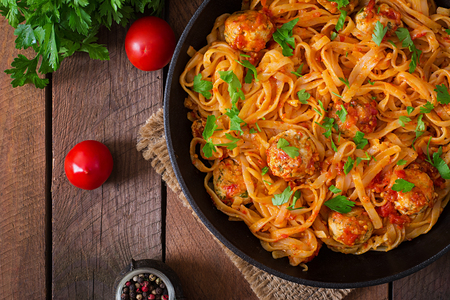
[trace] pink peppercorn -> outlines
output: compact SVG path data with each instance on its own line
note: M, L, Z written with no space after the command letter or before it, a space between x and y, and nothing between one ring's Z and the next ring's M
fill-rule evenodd
M142 292L148 292L149 288L148 290L148 286L145 286L145 285L141 288Z
M129 287L131 284L130 280L129 282L128 280L126 283L126 287L127 285Z
M149 298L147 299L152 300L156 299L156 296L152 294L147 297Z
M163 295L162 298L164 300L168 300L169 299L168 295Z

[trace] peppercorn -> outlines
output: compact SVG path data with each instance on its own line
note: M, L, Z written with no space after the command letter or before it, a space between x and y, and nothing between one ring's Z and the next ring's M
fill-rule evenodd
M132 278L134 282L137 282L138 280L138 276L135 276Z
M124 300L128 300L130 298L129 294L124 294L124 292L121 296L121 299Z
M143 298L142 294L138 294L136 297L137 300L142 300Z
M161 295L163 291L160 287L156 288L155 291L156 295Z
M132 291L135 291L136 290L136 286L133 284L132 284L129 286L130 292Z
M150 274L149 277L150 282L151 281L155 281L157 277L153 274Z
M147 292L143 292L142 295L144 298L145 299L147 299L149 295L149 293Z
M153 300L157 297L156 296L152 294L151 293L148 297L149 300Z
M137 281L138 283L142 284L144 281L144 277L139 277Z
M160 282L162 283L158 286L162 289L164 289L166 287L164 283L165 282Z
M164 300L168 300L169 299L168 295L163 295L162 298Z
M135 283L136 290L137 289L139 289L141 287L139 283Z
M128 281L124 284L129 287L131 285L131 281Z
M161 282L161 279L160 278L157 278L156 277L155 282L158 286Z
M144 286L141 288L142 292L147 292L149 290L148 287L149 286Z
M161 295L155 295L155 300L160 300L161 299Z
M130 298L135 299L136 297L136 293L134 291L130 291L129 296L130 294Z
M144 281L143 284L145 286L149 286L150 282L148 281Z
M128 294L129 292L129 288L128 287L124 287L122 291L123 293Z

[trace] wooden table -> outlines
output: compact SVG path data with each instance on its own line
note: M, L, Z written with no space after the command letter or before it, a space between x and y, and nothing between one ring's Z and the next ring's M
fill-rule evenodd
M133 67L127 59L123 46L126 29L115 26L111 31L103 29L100 34L100 43L107 44L111 57L110 61L92 61L85 53L79 53L64 61L60 69L51 76L51 84L44 91L28 86L12 89L8 74L0 73L0 299L112 299L112 285L119 271L133 259L153 258L164 261L178 273L186 295L190 299L257 299L249 285L208 233L180 203L135 147L138 129L163 104L164 71L142 72ZM345 299L446 299L450 294L450 252L429 266L415 274L389 284L355 290ZM66 179L63 167L64 157L75 144L87 139L94 139L105 143L111 150L115 164L111 177L100 189L85 191L74 187ZM188 21L201 1L170 0L166 4L166 18L179 37ZM0 70L8 68L17 53L14 44L13 30L2 17L1 24Z

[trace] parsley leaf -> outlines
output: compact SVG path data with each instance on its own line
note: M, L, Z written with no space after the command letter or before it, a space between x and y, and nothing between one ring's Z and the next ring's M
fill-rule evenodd
M202 76L200 73L194 77L193 88L194 91L202 94L205 98L210 99L212 95L211 95L210 91L213 87L213 83L209 81L205 80L202 80Z
M348 114L348 113L344 106L341 103L341 108L343 109L336 111L336 113L340 119L342 123L345 123L346 119L346 117Z
M333 92L331 92L332 94L340 98L342 98L342 96Z
M228 150L232 150L236 148L237 146L237 142L241 140L240 139L235 137L228 133L225 134L225 135L227 139L228 139L232 142L229 143L217 144L214 146L223 146L227 147Z
M337 33L333 31L334 32L331 32L330 38L332 42L335 38L336 38L338 34Z
M445 32L450 35L450 29L445 29Z
M286 208L289 210L294 210L301 209L304 207L301 207L295 208L295 205L297 201L301 196L301 192L302 191L298 190L294 193L292 204Z
M422 113L421 115L419 115L417 122L416 131L415 129L416 134L416 138L420 137L425 131L426 130L426 126L422 119L423 117Z
M297 70L298 71L292 72L290 72L298 77L302 77L304 75L301 75L303 67L304 64L302 63Z
M395 183L394 184L391 189L398 192L400 191L406 193L406 192L410 192L414 187L415 185L403 179L396 179Z
M441 85L437 85L435 90L433 90L437 92L437 101L442 104L449 104L450 102L450 95L448 90L444 84Z
M292 158L298 157L299 153L299 149L295 147L291 146L288 145L290 145L288 141L286 139L282 138L280 138L277 143L277 148L282 150Z
M235 104L239 99L244 100L245 98L244 94L241 90L242 86L239 80L232 70L228 70L230 71L218 71L220 77L224 82L228 83L228 91L231 98L233 104Z
M368 83L372 85L376 84L374 83L376 82L372 82L369 78L368 80Z
M353 139L356 145L357 150L358 149L362 149L368 144L368 140L365 138L364 137L365 134L363 132L357 131L354 138Z
M450 179L450 169L449 167L446 163L441 157L442 153L442 147L439 147L439 150L433 154L433 164L439 172L442 178L445 179Z
M350 157L348 157L346 163L344 165L344 172L346 175L352 170L355 160Z
M420 107L420 112L423 113L429 113L434 109L434 105L431 102L427 101L428 102L424 105Z
M258 132L253 128L252 127L249 131L249 133L253 134Z
M325 202L323 204L333 210L343 214L350 212L355 203L347 199L347 197L341 195L333 198Z
M267 175L267 173L269 170L269 169L266 165L262 170L261 174L263 177L266 173Z
M405 123L407 123L411 121L411 119L405 116L399 116L399 122L402 127L405 127Z
M349 3L349 1L347 0L328 0L329 2L333 2L337 3L338 7L338 9L339 9L348 5Z
M332 184L329 188L330 191L336 194L339 193L343 192L342 191L342 190L337 188L337 187L333 185Z
M408 115L412 113L414 111L414 107L409 106L406 108Z
M357 157L356 160L356 165L358 166L361 161L369 161L371 158L367 152L365 152L366 156L367 157Z
M387 32L388 28L383 26L381 22L379 21L377 21L377 23L375 25L374 31L372 35L372 38L376 45L377 44L379 47L384 37Z
M248 69L248 71L244 79L245 83L249 84L250 83L252 82L252 74L255 81L256 82L260 81L259 80L257 77L257 72L256 67L247 60L245 60L241 62L237 60L236 60L237 62Z
M399 167L400 166L404 165L408 162L407 161L402 159L400 160L396 163Z
M227 115L229 117L230 121L230 130L235 130L239 132L241 133L239 134L244 134L244 133L241 127L241 124L245 124L245 122L238 116L240 112L236 105L232 105L234 106L230 109L227 109L225 115Z
M210 158L212 155L212 150L216 151L214 145L210 139L212 136L214 132L217 127L216 122L216 117L213 115L208 115L207 120L202 134L204 139L206 142L202 149L203 153L204 153L205 157Z
M285 188L285 189L281 194L277 194L273 196L272 200L272 204L275 205L281 205L288 202L290 197L291 197L292 193L290 186L289 186Z
M409 67L409 72L412 73L414 72L417 66L422 51L417 49L414 44L411 37L409 32L408 29L407 29L403 27L399 27L395 32L399 40L402 41L402 47L408 47L412 54L411 61Z
M347 11L339 9L339 10L341 13L338 20L336 25L335 28L336 31L340 31L343 27L347 15Z
M282 48L282 53L283 55L288 57L293 55L293 49L291 49L295 47L295 40L293 36L293 29L299 20L299 18L296 18L284 24L273 33L273 38Z
M326 130L323 134L324 136L328 138L331 136L332 132L333 124L335 121L333 118L325 117L323 123L324 124L317 123L316 121L316 125L317 124Z
M339 80L345 84L349 89L350 87L350 85L348 80L344 78L339 77Z
M308 103L307 100L312 96L308 93L307 93L305 89L300 90L297 94L299 99L299 100L302 104L306 104Z

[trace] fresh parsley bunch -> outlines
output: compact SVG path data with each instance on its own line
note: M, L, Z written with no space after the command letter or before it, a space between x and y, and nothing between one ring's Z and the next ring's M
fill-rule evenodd
M125 27L131 19L135 18L134 12L143 12L147 7L152 14L159 14L163 8L164 0L50 0L30 0L24 1L0 0L0 12L16 30L14 33L17 37L15 41L17 49L25 49L32 47L36 54L33 58L28 58L20 53L13 61L12 68L4 71L11 75L13 87L22 86L27 83L32 83L39 88L44 88L48 83L48 79L40 78L38 74L46 74L57 70L64 58L72 55L77 51L87 52L92 59L109 60L109 53L105 46L97 43L97 34L101 26L111 27L113 22L120 24Z

